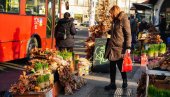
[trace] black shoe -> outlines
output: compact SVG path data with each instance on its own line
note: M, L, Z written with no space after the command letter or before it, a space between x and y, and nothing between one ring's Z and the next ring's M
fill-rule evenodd
M127 88L128 84L127 85L127 80L125 81L123 81L122 88L125 89Z
M108 91L111 90L116 90L117 88L115 84L110 84L104 87L104 89Z

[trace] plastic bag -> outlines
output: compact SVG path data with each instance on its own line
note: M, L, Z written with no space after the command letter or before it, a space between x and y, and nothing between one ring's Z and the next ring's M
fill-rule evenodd
M128 72L132 71L132 60L130 56L130 53L125 53L125 55L123 59L122 68L122 72Z

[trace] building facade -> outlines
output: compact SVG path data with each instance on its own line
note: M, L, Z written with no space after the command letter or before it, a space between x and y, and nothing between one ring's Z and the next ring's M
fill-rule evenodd
M62 11L61 13L64 14L66 12L70 12L71 16L72 17L80 22L88 21L89 19L89 14L90 4L90 0L68 0L69 4L69 10L66 10L65 6L65 2L63 0L62 3L62 9L61 7Z
M80 22L89 21L90 11L90 2L91 0L61 0L61 6L62 4L61 9L62 11L61 12L62 16L61 14L62 17L65 12L69 12L71 13L71 17L72 17L79 21ZM132 7L132 3L140 3L145 1L147 0L110 0L110 7L114 6L112 5L116 5L120 6L120 8L128 14L130 14L130 8ZM66 10L65 3L67 1L69 2L69 10ZM96 0L97 2L100 0Z

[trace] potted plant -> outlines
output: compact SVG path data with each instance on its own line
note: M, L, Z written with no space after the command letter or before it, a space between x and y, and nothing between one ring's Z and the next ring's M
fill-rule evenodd
M47 63L46 64L45 62L43 66L44 70L48 70L49 67Z
M166 48L167 50L166 45L165 43L161 43L159 49L159 55L162 55L166 53Z
M44 77L43 75L39 75L37 78L37 82L38 86L42 89L41 90L45 88Z
M149 58L153 58L154 56L154 51L155 53L154 46L151 45L148 49L148 54Z
M59 52L58 55L62 56L64 60L72 60L72 52L70 52L66 50Z
M50 74L46 74L45 76L44 74L44 80L45 86L46 88L50 86L50 80L49 82Z
M159 44L155 44L153 45L154 47L154 56L155 58L158 57L159 51Z
M39 73L43 74L43 64L41 62L37 62L36 64L35 62L34 68L37 73Z

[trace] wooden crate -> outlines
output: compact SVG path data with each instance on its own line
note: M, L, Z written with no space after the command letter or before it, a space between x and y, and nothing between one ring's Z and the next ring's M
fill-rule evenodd
M170 83L169 85L168 81L164 80L156 80L154 84L154 86L160 89L170 90Z

